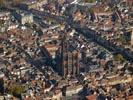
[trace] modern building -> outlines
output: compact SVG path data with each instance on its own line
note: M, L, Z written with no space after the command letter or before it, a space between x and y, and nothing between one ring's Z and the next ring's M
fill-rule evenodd
M69 40L64 36L62 39L61 47L60 48L58 52L57 53L57 67L56 69L58 70L59 74L63 76L63 77L67 77L69 75L76 76L74 75L79 74L79 54L80 54L78 50L77 50L73 47L72 46L69 42Z

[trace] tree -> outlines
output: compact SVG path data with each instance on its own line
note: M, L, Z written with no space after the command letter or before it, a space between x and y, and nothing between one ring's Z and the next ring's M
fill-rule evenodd
M124 62L125 61L124 57L120 54L118 54L114 56L114 59L117 61Z
M3 27L5 23L5 21L4 20L0 20L0 27Z
M96 0L85 0L85 2L92 3L96 2Z
M12 85L8 87L8 91L9 93L14 95L15 96L20 96L25 90L25 88L23 86L15 84L12 84Z
M38 36L42 36L43 34L43 32L40 28L37 30Z
M0 7L3 7L5 3L5 0L0 0Z
M35 24L32 25L33 29L33 30L37 30L37 25Z

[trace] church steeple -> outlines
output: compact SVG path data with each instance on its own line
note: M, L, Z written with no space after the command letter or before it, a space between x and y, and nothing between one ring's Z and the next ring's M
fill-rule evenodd
M61 76L62 75L64 77L66 77L70 75L75 76L77 74L79 74L79 54L78 50L75 50L77 49L73 47L69 39L69 35L67 33L63 33L61 39L60 53L59 56L60 54L59 58L57 58L59 62L57 68Z

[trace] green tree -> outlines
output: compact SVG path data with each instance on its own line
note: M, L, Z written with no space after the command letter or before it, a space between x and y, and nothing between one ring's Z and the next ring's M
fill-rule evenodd
M114 56L114 59L117 61L124 62L125 60L125 58L120 54L118 54Z
M119 40L123 43L127 43L129 40L128 36L124 35L121 35L119 38Z
M5 3L5 0L0 0L0 7L3 7Z
M12 85L8 87L8 91L9 93L14 95L17 96L22 94L25 90L25 88L23 86L15 84L12 84Z
M90 13L94 13L93 8L89 8L88 10Z
M96 0L85 0L85 2L92 3L96 2Z
M5 21L4 20L0 20L0 26L2 27L4 25Z

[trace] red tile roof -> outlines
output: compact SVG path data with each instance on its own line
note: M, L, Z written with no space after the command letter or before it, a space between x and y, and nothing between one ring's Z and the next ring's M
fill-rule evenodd
M89 95L91 96L86 96L86 99L89 100L96 100L97 96L98 95Z

